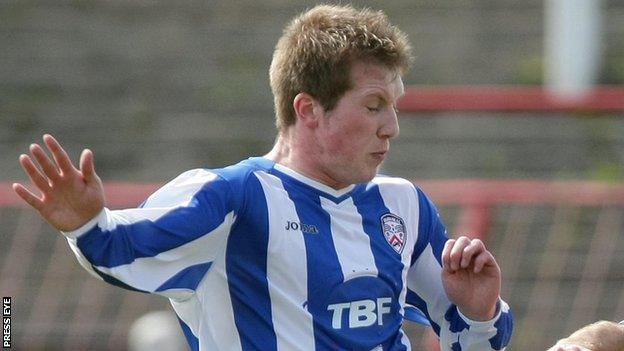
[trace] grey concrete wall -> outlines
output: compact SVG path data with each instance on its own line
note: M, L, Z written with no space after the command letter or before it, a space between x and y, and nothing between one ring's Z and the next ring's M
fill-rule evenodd
M189 168L219 166L268 151L274 139L273 110L267 72L273 47L286 20L314 3L309 1L160 1L76 1L5 1L0 3L0 166L0 180L23 178L15 159L46 131L56 134L76 158L83 146L94 149L97 164L104 179L164 181ZM386 172L421 177L559 177L581 177L600 172L622 176L622 117L578 118L537 118L533 117L491 118L489 113L464 116L404 118L402 134L387 165ZM386 10L391 20L408 33L415 47L416 59L413 69L405 79L407 84L510 84L539 83L541 75L542 30L542 1L482 0L465 1L449 0L354 1L358 4ZM604 1L605 27L602 83L624 83L624 1Z

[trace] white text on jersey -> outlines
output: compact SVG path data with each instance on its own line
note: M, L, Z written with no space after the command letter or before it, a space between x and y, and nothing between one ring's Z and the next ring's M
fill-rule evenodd
M342 303L332 304L327 307L327 310L333 312L332 319L332 328L337 329L342 329L342 315L344 310L348 310L349 312L348 318L349 328L357 328L370 326L377 322L378 325L383 325L383 315L390 313L390 306L392 299L389 297L382 297L375 300L370 300L368 299Z

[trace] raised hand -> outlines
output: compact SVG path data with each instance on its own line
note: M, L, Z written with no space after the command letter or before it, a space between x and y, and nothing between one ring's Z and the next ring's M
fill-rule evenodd
M87 149L82 151L79 169L75 168L67 154L58 142L51 135L47 134L43 136L44 143L52 155L52 160L39 144L31 144L29 149L31 156L23 154L19 157L20 164L32 182L41 192L40 196L36 195L20 183L13 183L13 190L27 203L39 212L44 219L57 229L63 231L69 231L77 229L96 216L104 206L105 202L102 182L95 172L94 168L93 153Z
M446 242L442 255L443 270L442 275L443 284L448 297L466 317L478 321L484 321L489 320L495 316L497 303L501 287L501 274L500 269L494 257L485 247L484 243L478 239L473 239L463 236L456 239L451 239Z

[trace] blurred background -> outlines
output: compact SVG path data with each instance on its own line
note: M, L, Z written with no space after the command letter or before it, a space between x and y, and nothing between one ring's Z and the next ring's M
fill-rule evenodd
M353 5L381 9L409 36L415 50L415 66L403 80L411 89L401 105L401 136L395 140L383 172L415 180L433 198L452 233L466 233L486 239L504 271L503 296L514 310L516 327L509 350L544 350L573 329L599 319L624 320L624 41L624 0L396 0L392 1L351 1ZM148 312L170 309L165 299L119 290L94 279L79 267L65 241L31 211L19 206L10 189L11 182L25 180L16 158L44 133L53 133L76 159L84 146L94 150L98 173L119 194L108 198L112 207L133 206L152 189L190 168L215 168L268 152L275 136L268 70L273 48L287 19L316 4L311 1L178 1L116 0L66 1L6 0L0 4L0 294L13 297L13 347L19 350L129 350L128 335L132 323ZM423 350L424 327L407 324L414 350ZM541 102L521 108L513 104L527 97ZM129 191L117 182L131 183ZM439 103L426 105L429 98Z

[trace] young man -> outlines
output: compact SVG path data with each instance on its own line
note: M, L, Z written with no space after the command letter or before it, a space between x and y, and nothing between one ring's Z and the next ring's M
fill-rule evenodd
M404 89L401 77L410 62L410 49L405 35L390 24L382 13L348 7L318 6L295 18L286 28L275 49L270 74L279 133L274 148L264 157L251 158L232 166L215 170L198 169L184 173L153 194L139 208L112 212L105 207L101 181L95 173L92 151L84 150L77 170L61 147L49 134L43 138L54 159L50 160L40 145L31 145L31 156L20 156L22 166L43 195L39 198L17 183L13 189L55 227L64 232L80 263L94 275L122 287L168 296L193 350L410 350L410 342L400 327L404 316L414 316L415 307L422 311L440 337L442 350L502 350L511 337L512 319L508 306L499 298L501 275L497 262L481 241L463 237L449 241L434 206L421 191L406 180L375 175L389 149L389 141L399 133L395 106Z

